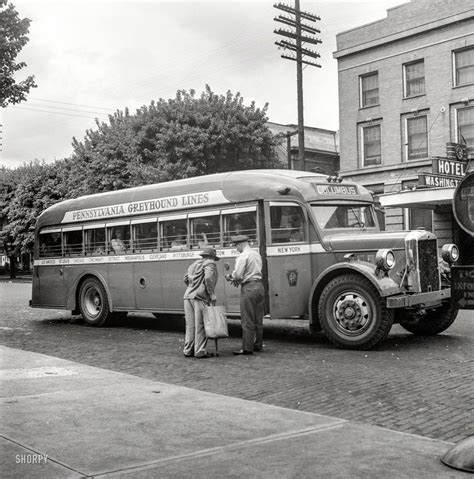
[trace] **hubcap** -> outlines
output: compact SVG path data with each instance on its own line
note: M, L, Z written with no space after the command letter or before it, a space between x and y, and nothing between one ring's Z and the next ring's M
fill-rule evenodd
M100 314L102 306L102 300L101 296L98 291L95 287L89 287L85 293L84 298L84 306L86 311L89 316L94 317L98 316Z
M362 333L370 326L372 313L370 306L366 299L360 294L356 292L346 292L339 295L334 302L333 313L336 327L345 334L352 335L358 335Z

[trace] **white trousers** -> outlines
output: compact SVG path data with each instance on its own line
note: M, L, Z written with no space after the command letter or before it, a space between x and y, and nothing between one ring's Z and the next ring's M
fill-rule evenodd
M184 355L189 356L195 355L195 357L204 356L206 353L206 348L207 340L204 327L203 314L205 305L203 301L192 299L184 299L185 325L185 342L183 351Z

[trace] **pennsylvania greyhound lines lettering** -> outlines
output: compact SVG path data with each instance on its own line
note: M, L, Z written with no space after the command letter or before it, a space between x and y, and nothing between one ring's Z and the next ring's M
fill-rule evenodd
M142 214L174 210L182 208L188 208L223 203L222 191L214 191L191 194L127 203L67 212L64 217L62 223L73 222L77 222L89 220L111 218L130 215Z

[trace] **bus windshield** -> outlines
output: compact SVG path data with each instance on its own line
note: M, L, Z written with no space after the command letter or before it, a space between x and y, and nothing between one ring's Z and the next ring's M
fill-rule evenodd
M332 229L353 228L365 228L376 227L372 210L372 206L366 205L316 205L312 204L312 211L321 229L326 230Z

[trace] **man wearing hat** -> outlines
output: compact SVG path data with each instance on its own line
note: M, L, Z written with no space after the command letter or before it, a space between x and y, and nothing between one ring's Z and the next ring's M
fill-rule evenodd
M234 271L230 274L226 275L226 279L232 282L236 286L240 284L241 288L240 306L242 330L242 349L232 353L236 355L248 355L262 351L263 335L264 293L264 288L262 282L262 259L259 253L253 250L249 244L249 237L244 235L239 235L231 238L239 254L236 260Z
M207 340L205 332L203 315L205 305L215 304L216 300L216 296L214 292L218 277L217 267L216 263L219 259L213 247L206 247L199 253L202 258L197 260L190 265L184 279L187 288L184 295L185 327L185 342L183 352L185 357L207 358L213 356L207 353L206 348Z

